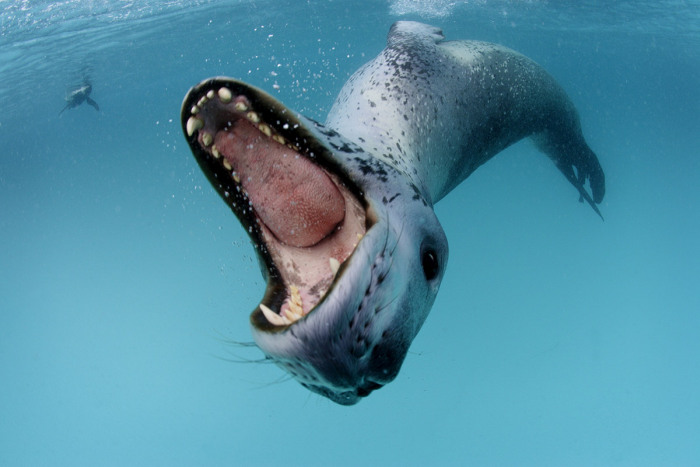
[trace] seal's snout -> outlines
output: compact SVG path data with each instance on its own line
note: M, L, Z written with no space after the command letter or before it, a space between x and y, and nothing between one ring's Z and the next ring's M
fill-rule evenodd
M331 390L327 386L302 383L304 387L325 397L341 405L350 406L357 404L361 399L368 396L374 391L383 387L383 384L368 380L360 386L352 390L338 391Z

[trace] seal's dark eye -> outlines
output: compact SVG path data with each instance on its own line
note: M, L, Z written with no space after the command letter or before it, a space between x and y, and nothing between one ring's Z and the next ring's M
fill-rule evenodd
M437 257L437 253L432 249L427 249L423 251L421 260L424 274L427 280L429 281L433 279L438 275L439 269L439 265Z

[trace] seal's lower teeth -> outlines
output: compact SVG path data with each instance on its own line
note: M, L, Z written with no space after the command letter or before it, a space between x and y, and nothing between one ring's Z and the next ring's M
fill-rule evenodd
M291 285L289 289L290 291L290 296L285 303L286 307L279 315L263 304L260 304L259 307L268 321L273 325L282 326L293 324L305 315L303 308L301 294L297 286Z
M329 259L329 263L332 274L335 279L335 275L336 276L340 266L340 262L335 258L331 257Z
M282 326L287 325L291 323L288 319L279 315L263 304L260 304L259 307L268 321L272 324L278 326Z

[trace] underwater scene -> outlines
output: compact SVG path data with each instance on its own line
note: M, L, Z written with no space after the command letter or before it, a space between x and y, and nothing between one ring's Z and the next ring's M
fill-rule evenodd
M700 1L445 0L30 1L0 1L0 406L0 466L263 466L267 465L686 466L700 465Z

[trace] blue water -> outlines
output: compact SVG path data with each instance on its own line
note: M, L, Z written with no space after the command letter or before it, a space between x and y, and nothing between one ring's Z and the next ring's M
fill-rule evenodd
M0 466L157 465L169 466L236 465L700 465L700 1L601 1L289 1L188 2L182 1L0 1L0 441ZM482 167L435 208L450 241L450 262L438 298L397 379L354 407L341 407L304 389L249 346L248 316L265 288L248 237L198 169L179 129L179 106L188 88L204 78L222 74L243 79L270 92L291 107L322 121L347 76L382 49L389 26L398 19L420 20L442 27L448 39L476 39L502 43L538 61L563 85L578 108L587 140L601 160L608 181L602 223L549 161L528 142L517 143ZM88 73L101 111L85 105L60 113L66 90Z

